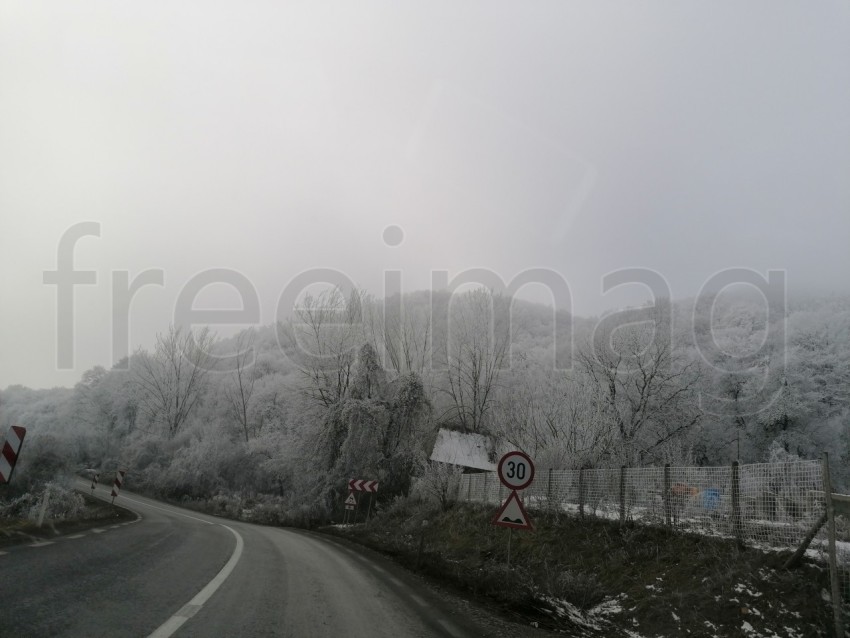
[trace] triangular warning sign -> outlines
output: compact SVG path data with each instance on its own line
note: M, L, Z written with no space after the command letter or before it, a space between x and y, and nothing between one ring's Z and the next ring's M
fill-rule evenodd
M508 498L492 521L492 524L517 529L526 529L533 530L530 520L516 491L514 489Z
M350 492L348 496L345 501L345 505L357 505L357 500L355 495L354 492Z

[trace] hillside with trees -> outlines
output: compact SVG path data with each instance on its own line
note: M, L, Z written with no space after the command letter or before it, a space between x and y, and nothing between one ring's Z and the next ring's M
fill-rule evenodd
M272 504L282 516L321 520L336 515L349 477L380 479L382 500L408 494L441 470L427 462L439 427L498 437L532 455L541 469L663 464L704 465L764 461L778 456L812 458L829 449L839 488L850 485L850 297L813 298L793 300L784 316L767 318L761 299L724 295L710 308L683 301L625 310L599 318L582 318L480 289L461 294L417 292L385 300L333 291L305 298L289 320L218 340L209 331L165 326L152 350L139 350L110 369L92 367L73 389L32 390L13 385L0 393L0 426L26 425L29 450L60 449L73 466L104 469L128 467L128 486L176 500L254 499Z

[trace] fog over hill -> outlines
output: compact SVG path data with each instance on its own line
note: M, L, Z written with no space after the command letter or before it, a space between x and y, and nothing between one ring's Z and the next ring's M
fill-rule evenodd
M154 350L141 349L112 369L93 367L73 389L33 390L13 385L0 393L0 426L26 425L32 444L74 451L68 463L99 467L129 466L136 484L166 495L208 498L223 490L273 493L297 508L301 502L330 504L349 476L379 477L388 495L408 492L413 478L429 474L428 458L439 427L493 436L530 453L541 467L619 466L669 463L708 464L815 456L826 450L841 459L833 465L840 484L846 484L850 439L850 297L813 297L790 302L783 314L770 313L761 295L722 294L711 306L692 300L627 309L596 318L578 318L543 305L508 299L480 288L453 296L420 292L384 300L332 291L305 299L292 319L217 341L210 332L165 327Z

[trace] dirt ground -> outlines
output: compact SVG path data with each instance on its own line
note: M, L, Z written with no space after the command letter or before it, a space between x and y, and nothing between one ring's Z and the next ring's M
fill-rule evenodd
M497 610L508 620L571 636L693 637L802 638L833 635L827 567L808 560L792 571L781 567L790 552L769 553L753 549L738 550L733 541L672 532L667 529L561 515L535 515L535 531L509 530L491 525L492 508L457 503L447 511L402 500L362 525L335 525L323 529L391 555L400 563ZM510 569L507 564L510 538Z

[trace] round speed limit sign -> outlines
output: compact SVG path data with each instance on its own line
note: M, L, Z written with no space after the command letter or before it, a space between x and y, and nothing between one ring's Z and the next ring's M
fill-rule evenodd
M534 466L529 456L522 452L518 451L514 451L506 454L500 459L498 466L498 475L503 485L514 490L522 490L529 486L533 480L535 471Z

